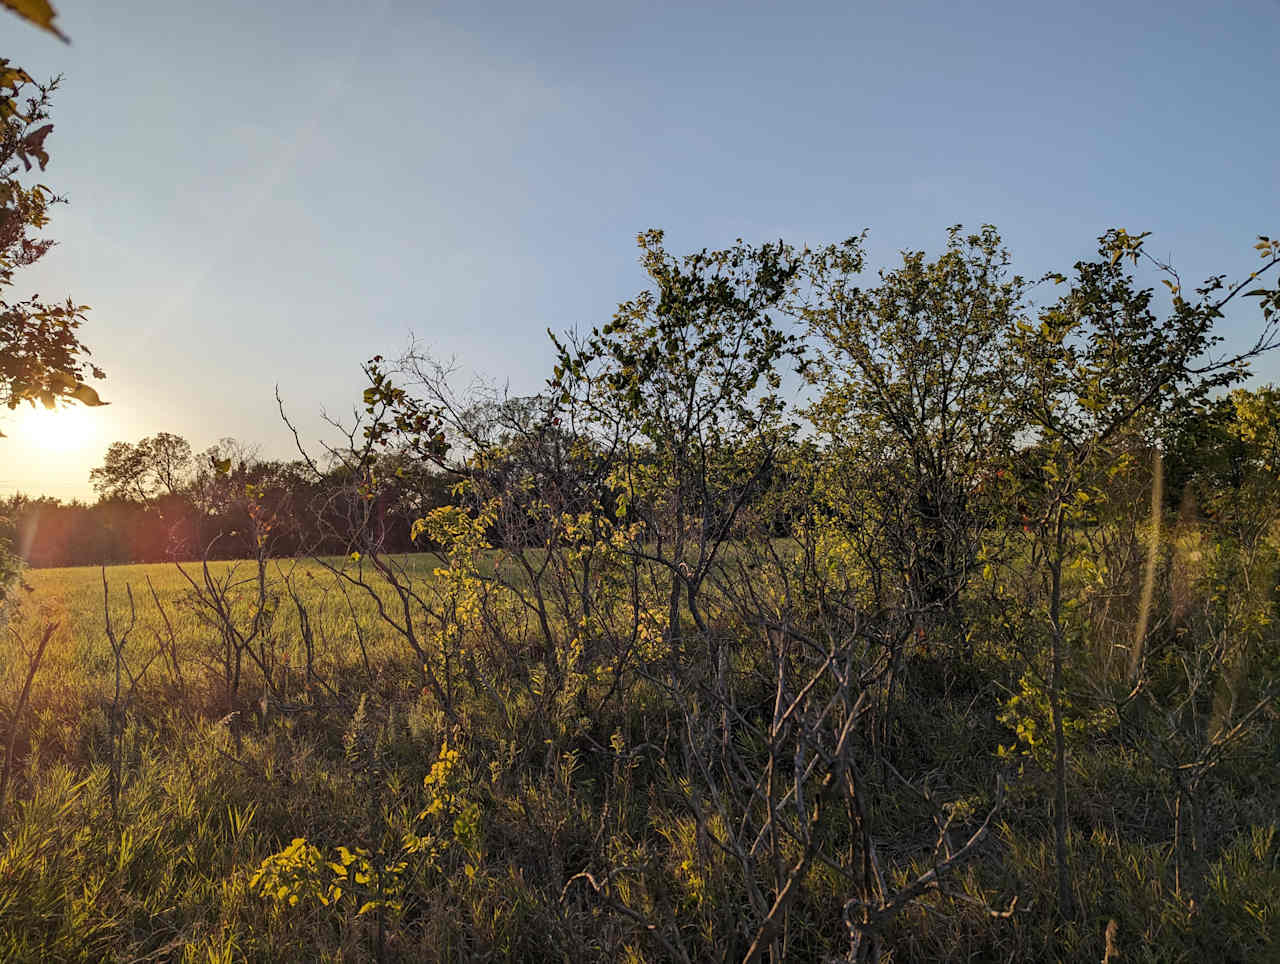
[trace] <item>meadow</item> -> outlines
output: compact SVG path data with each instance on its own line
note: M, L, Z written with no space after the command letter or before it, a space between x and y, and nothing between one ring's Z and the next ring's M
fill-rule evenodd
M10 629L22 636L33 635L50 622L58 624L51 642L50 658L65 659L85 685L100 688L111 680L112 648L106 631L108 618L120 633L133 622L134 645L153 654L170 632L192 653L211 647L218 631L200 618L198 610L184 604L193 588L187 576L204 585L204 565L196 562L96 567L92 566L30 570L23 579L30 588ZM265 569L268 592L286 597L294 589L311 616L320 658L336 669L352 656L348 641L353 628L368 640L371 648L384 656L389 630L378 618L375 605L366 593L352 591L334 574L359 568L350 558L327 557L320 560L298 559L271 560ZM257 560L209 561L207 571L216 584L225 585L233 606L249 606L256 592ZM286 606L272 620L279 656L303 664L297 610ZM428 553L387 558L415 580L429 579L441 561ZM330 628L342 635L332 639Z
M358 422L325 463L270 464L213 452L197 472L173 435L117 446L112 495L54 527L68 552L167 552L195 563L26 571L7 597L0 680L0 959L26 961L843 961L1268 961L1280 953L1280 390L1223 390L1280 337L1279 292L1208 282L1190 302L1163 263L1173 301L1162 320L1127 268L1148 262L1141 236L1111 230L1052 305L1035 307L993 227L968 236L953 228L937 261L914 251L867 289L859 238L819 250L770 244L670 256L656 230L638 239L652 284L600 328L559 339L548 394L523 399L450 384L451 370L413 348L396 362L371 358ZM1264 299L1264 326L1255 348L1202 363L1224 303L1237 295ZM782 370L801 366L815 401L797 412L782 397ZM233 535L251 559L198 562ZM777 325L775 310L803 323L808 342ZM1259 240L1266 267L1280 265L1277 242Z
M654 635L642 668L619 671L604 620L591 647L560 620L558 666L544 662L534 632L504 660L480 645L481 626L515 611L472 590L509 571L514 592L533 585L510 553L478 548L468 567L456 552L369 559L259 560L236 561L184 566L194 585L173 564L27 571L4 636L3 718L16 721L0 874L0 956L7 960L585 960L830 959L849 935L849 852L872 823L889 914L874 932L891 960L1083 959L1123 945L1126 960L1263 960L1274 951L1280 896L1276 746L1252 729L1215 771L1199 901L1188 904L1174 868L1174 798L1158 758L1143 755L1096 706L1072 712L1073 892L1084 912L1066 924L1052 913L1055 877L1043 796L1051 790L1034 730L1047 722L1014 671L1024 664L1010 651L987 645L966 659L916 639L903 653L890 719L863 720L866 741L885 743L859 776L865 812L821 806L823 784L782 775L805 760L805 742L822 738L816 722L793 744L777 724L769 640L729 621L728 667L680 656L685 673L727 673L732 708L713 700L714 682L680 683ZM757 591L803 563L804 545L772 541L735 547L718 572L729 595L736 575L749 571ZM394 614L406 585L443 690L433 692ZM472 612L445 618L474 635L446 663L443 636L425 631L451 600ZM795 878L784 939L748 922ZM777 842L785 863L756 863L744 841L767 839L771 823L792 835ZM227 626L249 639L238 687L227 689ZM14 701L47 627L55 626L21 714ZM788 785L815 795L803 810L769 816L752 797L793 809ZM780 773L734 786L732 772L746 766Z

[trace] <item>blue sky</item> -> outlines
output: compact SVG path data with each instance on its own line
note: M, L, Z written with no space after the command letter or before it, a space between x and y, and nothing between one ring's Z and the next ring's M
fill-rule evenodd
M888 264L902 247L937 249L947 225L996 223L1025 275L1069 267L1109 225L1153 231L1152 251L1172 257L1187 279L1252 270L1253 236L1280 233L1280 130L1274 96L1280 23L1278 0L1231 4L819 3L756 4L292 2L63 1L56 3L69 47L7 15L0 17L0 53L41 77L61 73L47 182L70 198L50 227L60 246L21 278L16 294L68 295L94 307L83 336L110 377L98 387L113 404L59 423L33 413L1 420L0 491L90 497L87 475L109 442L171 430L201 448L228 434L281 457L291 450L272 397L276 383L307 436L321 432L320 412L348 413L363 387L358 364L374 353L395 354L414 334L437 354L523 393L539 388L551 363L545 329L596 324L644 284L633 237L647 227L663 227L674 252L744 240L833 241L869 228L873 260ZM1242 339L1251 315L1232 315L1226 334ZM1280 361L1258 366L1263 378L1280 378Z

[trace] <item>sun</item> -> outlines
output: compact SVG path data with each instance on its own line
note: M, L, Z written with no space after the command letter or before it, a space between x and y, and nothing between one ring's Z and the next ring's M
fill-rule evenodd
M33 496L47 496L70 500L93 500L89 479L91 470L100 465L109 442L121 436L122 430L116 410L99 407L68 406L51 411L22 404L15 411L0 407L0 430L6 437L0 439L0 497L17 491Z
M96 411L79 406L71 406L50 410L39 408L23 408L17 413L10 434L26 443L24 447L47 454L68 455L87 453L101 447L102 429L102 418Z

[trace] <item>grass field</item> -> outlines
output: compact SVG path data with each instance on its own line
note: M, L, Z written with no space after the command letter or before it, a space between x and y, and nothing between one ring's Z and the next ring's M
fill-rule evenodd
M109 614L116 627L127 624L130 615L129 592L135 597L138 630L142 636L154 635L161 625L152 590L164 606L177 610L175 629L184 637L200 636L196 618L182 604L193 588L184 572L198 583L204 581L201 563L157 564L40 569L27 571L23 577L32 592L19 594L20 611L25 620L57 620L61 627L55 638L67 645L72 640L80 641L75 648L90 647L78 655L92 657L95 639L109 653L105 631L104 604L104 577L106 582ZM297 590L305 603L333 619L353 617L348 597L361 624L376 636L376 614L372 602L347 588L347 597L333 570L355 572L359 566L348 559L332 558L322 560L298 559L270 560L267 566L268 591L287 597L289 586ZM207 568L214 579L229 586L237 600L249 600L256 591L256 568L253 560L210 562ZM387 557L414 580L428 580L440 562L433 554ZM280 642L286 645L298 622L281 613Z
M178 668L189 685L206 686L217 669L211 663L219 648L219 628L205 607L192 604L196 594L189 578L205 589L204 570L199 563L138 565L31 570L24 576L30 592L17 592L17 606L0 651L11 674L24 662L12 647L30 646L48 625L56 624L41 673L43 680L55 681L67 699L75 692L82 698L105 696L114 683L114 658L107 631L108 618L117 637L126 636L126 657L135 669L155 661L146 678L157 685L168 670L159 652L170 643L177 644ZM270 560L265 571L270 618L264 634L282 673L304 665L305 652L295 597L307 611L314 641L314 670L341 678L361 659L361 642L370 658L384 663L397 639L393 630L380 618L371 595L339 578L334 572L358 573L359 564L348 559L306 560ZM215 585L224 588L234 616L248 620L257 600L257 571L254 561L209 563L208 574ZM429 581L438 561L427 554L387 559L418 585ZM379 595L388 596L386 586L375 582ZM149 685L144 681L140 696L145 696Z
M226 705L223 625L247 632L260 603L255 562L218 562L184 567L196 586L174 565L30 570L15 597L0 645L0 718L13 721L27 669L47 628L54 628L31 688L15 747L0 872L0 960L284 960L364 958L377 940L385 912L358 914L359 904L320 926L309 909L285 920L248 887L261 863L301 836L324 845L343 843L375 856L384 852L383 819L369 810L421 785L448 734L437 714L412 715L421 700L402 638L379 615L372 595L336 574L360 577L361 561L334 559L268 562L260 629L249 647L265 661L277 700L261 700L263 672L246 659L239 693ZM401 763L392 791L373 787L352 745L374 732L396 744ZM384 560L423 592L439 561L425 554ZM224 625L207 603L216 596L230 607ZM353 883L349 890L376 901L383 891ZM381 715L390 705L402 708L398 721ZM371 581L389 603L394 593Z
M867 675L885 714L862 716L854 759L888 745L884 772L866 764L863 817L842 806L796 809L789 782L817 801L840 728L822 723L838 690L784 683L827 673L830 661L802 646L783 651L730 612L728 594L704 636L679 650L637 630L666 601L646 569L630 584L599 563L598 613L580 624L560 616L541 631L519 598L528 589L511 558L489 549L476 553L469 583L431 554L381 559L408 595L412 638L404 630L402 596L371 559L277 560L232 563L133 566L27 571L1 635L0 960L163 961L701 960L743 956L811 829L827 855L798 874L788 941L771 949L770 960L830 960L850 947L844 915L855 890L859 820L873 824L887 894L935 871L940 825L960 844L992 807L1001 808L983 848L941 888L928 888L881 930L892 961L1102 959L1113 920L1128 960L1271 960L1280 915L1275 749L1261 714L1207 783L1196 841L1203 896L1190 904L1173 871L1177 790L1155 757L1087 703L1070 720L1077 916L1066 923L1056 915L1046 769L1033 755L1010 758L1022 726L1043 752L1045 719L1016 652L989 641L969 657L936 653L913 631L901 661L903 695L895 700L884 676ZM763 553L753 569L737 546L723 573L751 581L738 602L772 591L791 553ZM769 729L781 695L788 684L813 721L806 729ZM476 587L497 572L511 584L481 602ZM568 553L557 562L576 592L577 562ZM733 694L727 711L707 695L716 684ZM873 675L886 663L848 648ZM43 658L28 687L28 668L48 632ZM729 643L719 664L710 637Z

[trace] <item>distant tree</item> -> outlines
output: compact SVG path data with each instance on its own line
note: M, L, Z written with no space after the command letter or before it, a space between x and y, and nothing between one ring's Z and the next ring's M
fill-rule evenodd
M145 446L149 457L150 469L156 485L164 494L175 495L184 487L188 480L192 463L191 447L185 439L170 433L162 432L139 443Z
M176 496L189 482L191 477L192 455L189 443L181 437L170 433L162 432L135 443L115 442L107 449L103 465L90 471L90 479L96 491L103 497L144 502L149 502L161 496Z
M195 458L189 485L192 501L201 512L213 514L242 492L244 484L249 480L249 472L258 462L258 450L256 446L243 443L231 437L225 437Z
M118 441L112 443L105 454L103 465L90 471L90 481L101 497L127 500L146 501L148 496L144 479L145 471L144 454L139 447L127 442Z

